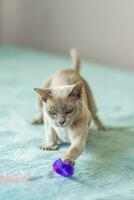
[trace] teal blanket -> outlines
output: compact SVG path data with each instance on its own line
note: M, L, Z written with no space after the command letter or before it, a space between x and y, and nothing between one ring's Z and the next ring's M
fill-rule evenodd
M93 125L89 131L88 145L85 151L76 162L75 171L75 175L71 178L64 178L50 172L52 162L58 158L69 146L63 146L58 152L43 152L38 148L42 142L43 132L43 126L34 126L30 125L30 121L37 111L35 105L35 101L36 95L32 88L40 86L43 81L50 75L59 69L65 68L70 65L70 59L62 56L54 55L31 49L19 48L1 48L0 51L0 174L26 175L32 177L30 181L24 183L0 182L0 200L7 200L71 200L75 199L80 200L134 200L134 73L126 70L108 68L94 63L86 62L82 63L81 73L90 84L97 102L99 110L99 114L109 129L106 133L97 131Z

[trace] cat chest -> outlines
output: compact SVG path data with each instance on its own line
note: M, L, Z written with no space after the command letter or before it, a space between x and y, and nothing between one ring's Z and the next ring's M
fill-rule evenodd
M70 143L70 140L68 136L68 132L67 128L56 127L56 132L58 136L61 141L66 143Z

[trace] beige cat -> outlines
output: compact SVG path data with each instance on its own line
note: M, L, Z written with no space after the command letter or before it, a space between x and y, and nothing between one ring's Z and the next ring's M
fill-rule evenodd
M41 109L41 111L38 116L35 117L32 121L33 124L39 124L44 122L45 130L45 145L41 146L41 150L57 150L59 146L58 143L59 140L66 143L71 143L70 147L66 152L62 159L73 163L83 151L85 147L88 134L88 129L90 125L92 120L94 121L99 130L106 130L105 126L102 123L97 114L96 104L91 91L87 83L79 74L80 64L80 60L78 52L74 49L71 50L71 55L73 63L72 65L72 69L67 69L59 71L47 80L43 88L35 88L34 90L39 94L38 99L38 104Z

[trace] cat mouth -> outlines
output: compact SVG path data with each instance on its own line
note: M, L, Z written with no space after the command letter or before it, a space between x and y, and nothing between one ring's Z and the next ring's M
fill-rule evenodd
M62 127L63 128L67 126L66 124L64 125L56 124L57 127Z

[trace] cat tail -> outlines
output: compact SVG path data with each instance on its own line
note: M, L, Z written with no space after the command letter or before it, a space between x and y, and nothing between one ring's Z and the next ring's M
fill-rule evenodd
M72 64L71 68L77 72L78 74L80 70L80 57L78 51L76 49L72 49L71 48L70 53L72 60Z

